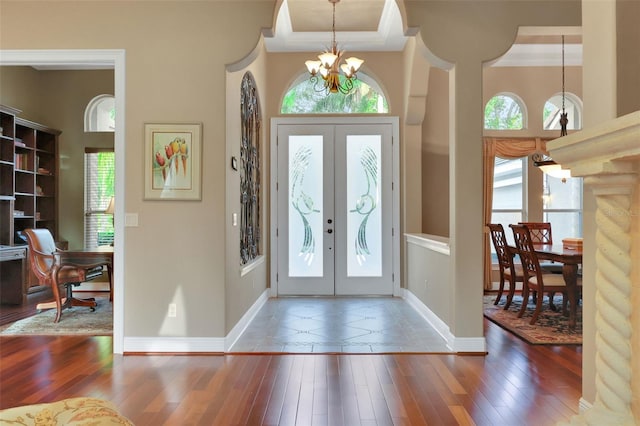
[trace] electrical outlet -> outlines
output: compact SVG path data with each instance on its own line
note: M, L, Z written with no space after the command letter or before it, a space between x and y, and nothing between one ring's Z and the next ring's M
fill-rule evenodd
M177 307L175 303L171 303L168 307L168 317L172 317L172 318L177 316Z

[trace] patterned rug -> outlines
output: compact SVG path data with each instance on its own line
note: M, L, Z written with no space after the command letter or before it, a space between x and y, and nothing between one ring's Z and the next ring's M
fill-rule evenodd
M0 336L17 335L113 335L113 318L112 303L107 300L98 298L96 310L93 312L87 307L73 307L63 311L60 322L54 324L56 309L51 309L45 310L35 315L4 326L0 328Z
M531 344L564 345L582 345L582 309L579 305L577 312L577 322L575 330L570 330L568 326L568 318L560 312L553 312L549 307L548 300L545 296L540 314L534 326L529 324L535 305L530 301L522 318L516 318L522 304L522 297L518 295L515 296L508 310L503 310L507 296L503 295L501 302L497 305L493 305L496 295L494 294L484 296L484 316L495 323L518 336ZM562 307L562 296L555 296L554 303L557 307Z

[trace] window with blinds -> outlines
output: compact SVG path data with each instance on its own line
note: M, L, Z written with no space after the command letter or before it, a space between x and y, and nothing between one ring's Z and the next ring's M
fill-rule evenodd
M115 174L115 156L112 149L98 149L86 148L85 153L85 196L84 247L90 249L105 245L112 245L114 237L113 214L113 205Z

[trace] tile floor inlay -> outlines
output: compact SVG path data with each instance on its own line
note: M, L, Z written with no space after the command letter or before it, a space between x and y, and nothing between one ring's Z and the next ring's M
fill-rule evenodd
M446 345L446 341L414 308L401 298L384 297L290 297L288 298L273 298L268 300L233 346L229 352L363 353L406 352L452 352Z

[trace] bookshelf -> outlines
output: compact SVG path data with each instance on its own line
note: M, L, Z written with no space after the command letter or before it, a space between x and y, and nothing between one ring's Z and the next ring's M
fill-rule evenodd
M6 251L26 245L26 241L20 239L17 234L26 228L48 228L56 240L58 236L57 198L58 194L58 158L57 154L59 131L19 117L21 111L11 107L0 105L0 176L0 248Z

